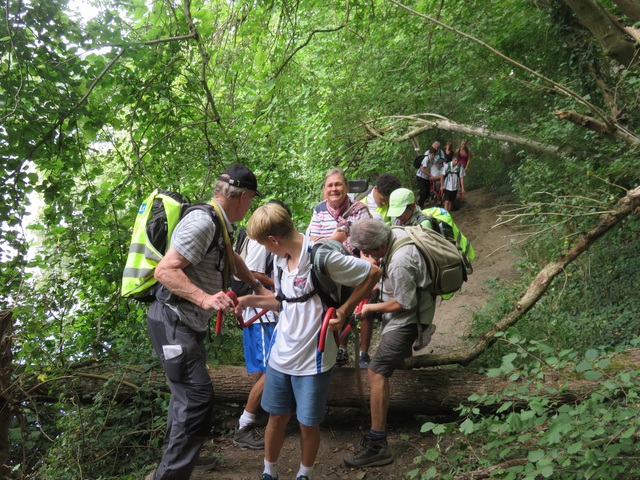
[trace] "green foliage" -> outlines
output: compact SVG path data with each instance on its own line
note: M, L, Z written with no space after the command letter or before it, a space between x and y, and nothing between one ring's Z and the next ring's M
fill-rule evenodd
M468 138L474 154L466 188L484 187L514 199L512 222L533 235L524 244L528 256L516 266L525 283L517 286L494 282L495 299L476 315L480 332L510 309L522 289L541 265L565 252L578 232L584 231L628 189L639 183L635 150L584 127L555 119L551 112L568 108L584 113L586 106L464 37L386 2L352 3L313 0L304 3L192 1L189 20L181 5L158 1L101 1L96 18L80 20L69 14L65 1L7 2L0 54L0 159L4 174L0 187L0 251L1 307L14 309L16 380L23 376L53 385L87 362L112 362L114 375L98 392L97 402L87 407L70 393L44 404L24 402L24 422L11 438L22 445L24 476L40 468L51 478L106 477L143 472L157 446L164 399L141 390L134 400L139 416L113 400L121 367L134 364L157 368L147 337L144 306L119 299L118 286L135 214L141 200L156 186L177 190L195 201L209 199L218 172L231 163L244 160L257 174L261 191L290 205L298 229L305 231L325 173L332 166L343 166L349 177L373 180L382 172L396 173L406 185L414 185L413 146L397 137L420 127L406 115L436 114L473 127L525 137L561 149L558 155L540 155L535 149L476 137ZM426 0L415 5L416 10L475 37L552 80L567 85L633 133L640 124L640 79L636 67L622 68L603 55L563 2ZM637 218L631 218L567 270L565 279L556 279L548 294L518 325L525 337L561 350L569 343L581 354L592 348L626 346L637 333ZM208 343L210 362L241 364L240 334L234 327ZM464 134L436 129L417 135L423 149L435 139L458 145ZM479 362L489 369L507 353L502 342ZM444 443L452 462L468 455ZM537 468L547 460L535 452L529 462ZM471 433L479 419L471 416L462 429ZM603 94L603 84L616 93L612 104ZM119 460L117 467L105 460L113 453ZM621 15L609 1L604 8Z
M636 434L640 420L637 406L639 393L638 382L640 370L610 373L611 357L602 355L594 348L581 355L573 349L556 350L542 343L525 339L515 328L497 336L512 351L503 357L499 367L488 370L487 376L505 379L509 384L504 391L493 394L473 394L460 409L461 421L445 425L429 423L423 425L421 431L430 432L438 437L437 446L416 457L417 468L408 474L408 478L434 478L451 479L462 473L492 467L487 478L516 479L558 478L569 479L596 478L603 479L632 478L640 474L635 455L638 445ZM566 392L566 385L581 378L597 382L591 391L575 402L558 402ZM443 435L456 435L455 444L443 444ZM555 388L543 379L558 376Z

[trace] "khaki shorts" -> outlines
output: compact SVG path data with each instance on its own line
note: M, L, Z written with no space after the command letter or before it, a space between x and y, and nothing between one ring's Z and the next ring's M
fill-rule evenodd
M404 369L405 365L405 359L412 356L412 346L418 335L418 331L417 324L410 324L383 334L379 345L369 365L369 370L386 377L391 377L395 369Z

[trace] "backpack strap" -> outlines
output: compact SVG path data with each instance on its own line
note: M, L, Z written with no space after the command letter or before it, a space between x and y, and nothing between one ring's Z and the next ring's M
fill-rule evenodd
M285 297L282 291L281 282L283 272L283 268L277 268L278 280L278 285L279 287L276 293L276 298L279 303L285 301L289 303L300 303L305 302L320 292L317 286L318 284L316 280L314 280L314 289L310 292L306 294L299 297L289 298Z
M321 283L313 267L315 263L315 257L318 256L317 260L319 268L321 274L329 276L326 266L326 259L331 251L326 249L318 251L323 242L318 242L313 245L310 254L312 267L311 272L312 279L314 286L318 291L317 292L326 308L332 307L337 309L340 305L338 301L334 300L326 291L321 288Z
M235 259L234 252L230 238L224 219L225 218L218 203L213 199L210 204L214 209L220 219L220 226L223 234L224 244L225 244L227 261L225 261L225 270L228 264L232 275L236 275L237 271L235 263Z

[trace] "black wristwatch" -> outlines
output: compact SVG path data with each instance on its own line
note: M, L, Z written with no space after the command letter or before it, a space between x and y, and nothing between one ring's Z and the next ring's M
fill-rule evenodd
M255 294L255 292L258 288L262 286L262 283L259 281L261 280L256 279L256 281L251 285L251 289Z

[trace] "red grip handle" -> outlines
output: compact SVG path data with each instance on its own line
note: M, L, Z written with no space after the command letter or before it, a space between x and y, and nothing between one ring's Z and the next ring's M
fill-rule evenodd
M222 310L219 310L217 314L216 322L216 326L215 333L217 334L221 334L222 330L222 326L223 314ZM226 294L233 302L234 306L238 304L237 296L231 291L227 291Z
M251 325L266 313L268 312L268 309L263 309L255 315L245 322L242 317L243 316L237 317L238 321L241 327L241 328L245 328Z
M330 307L327 311L323 320L320 332L320 336L318 344L318 351L322 353L323 351L324 353L326 336L329 325L330 320L334 317L335 312L335 308ZM336 341L336 345L338 342L338 336L337 332L334 332L334 338Z

